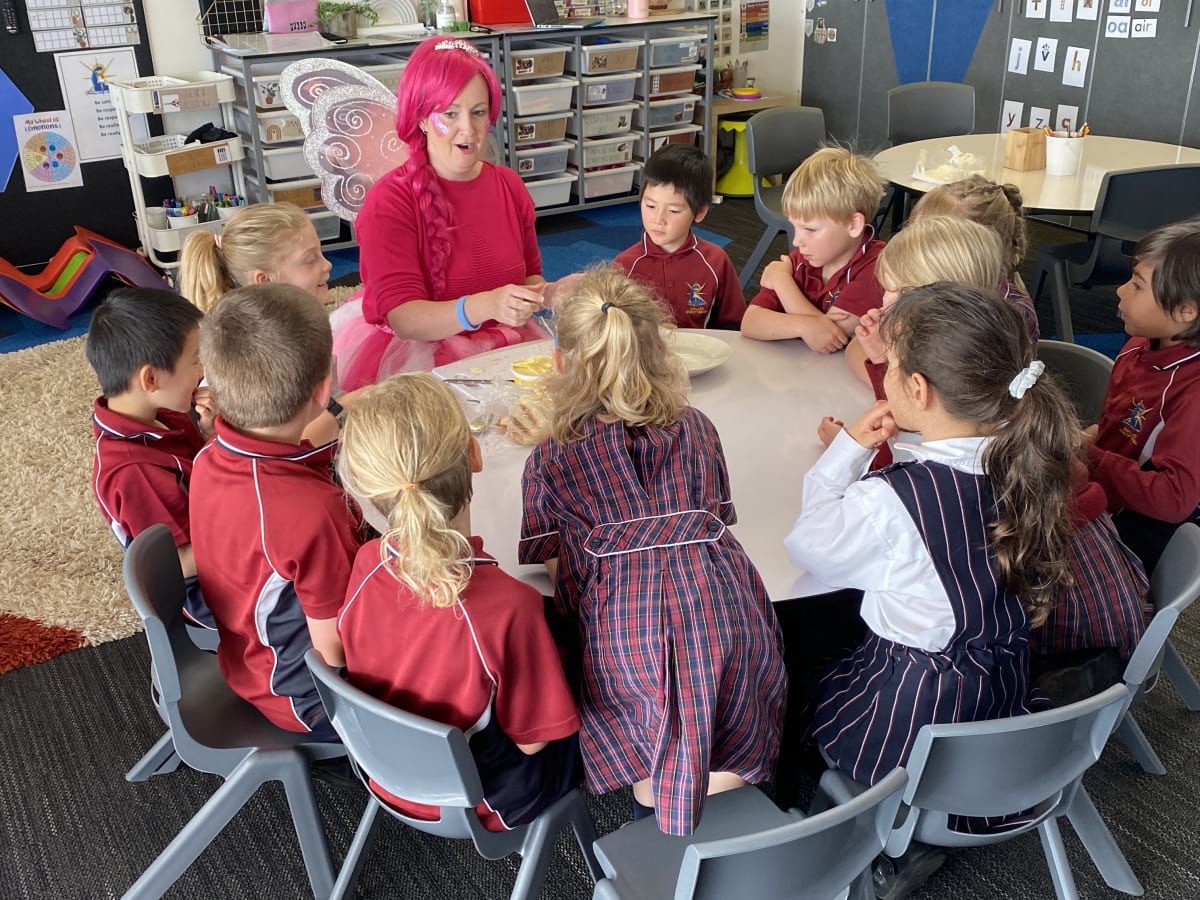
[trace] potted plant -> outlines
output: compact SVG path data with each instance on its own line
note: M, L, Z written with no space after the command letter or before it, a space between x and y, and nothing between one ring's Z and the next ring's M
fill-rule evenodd
M358 21L360 17L374 24L379 20L379 14L368 2L332 2L332 0L323 0L318 3L317 14L322 30L328 31L347 37L355 37L357 33Z

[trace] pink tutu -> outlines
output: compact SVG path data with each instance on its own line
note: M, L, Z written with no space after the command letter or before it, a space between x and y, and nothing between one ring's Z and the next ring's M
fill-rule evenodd
M337 361L337 380L340 390L351 391L378 382L397 372L414 371L429 371L435 367L494 349L546 337L545 333L532 320L520 329L492 322L473 332L463 332L439 341L423 341L399 338L387 326L379 326L366 322L362 314L362 292L357 292L331 314L334 355Z

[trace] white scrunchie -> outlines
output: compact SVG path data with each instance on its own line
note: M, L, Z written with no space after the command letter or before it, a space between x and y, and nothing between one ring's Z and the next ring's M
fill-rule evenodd
M222 246L222 233L218 232L213 235L214 239L214 243L217 250L221 252Z
M1045 364L1039 360L1034 360L1026 367L1021 370L1011 381L1008 389L1010 396L1018 400L1022 398L1028 389L1034 386L1045 369Z

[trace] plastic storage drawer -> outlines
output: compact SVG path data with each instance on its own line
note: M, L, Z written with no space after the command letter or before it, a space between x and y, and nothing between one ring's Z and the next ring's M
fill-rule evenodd
M315 177L305 180L290 181L277 184L267 184L262 188L253 177L246 177L246 198L252 203L265 202L290 202L302 208L311 208L323 206L320 181Z
M582 78L577 88L583 106L620 103L632 100L642 77L640 73L632 72L614 75Z
M559 174L545 177L526 179L525 184L533 200L535 208L539 208L558 205L569 202L572 186L576 184L578 178L572 174Z
M676 66L698 62L700 55L700 46L703 39L701 35L680 34L675 36L653 39L649 41L647 48L649 55L649 66L654 67Z
M328 241L337 239L341 232L341 220L335 212L327 211L311 215L310 219L318 236L321 241Z
M534 115L570 109L573 89L577 83L575 79L554 78L545 80L524 82L511 87L513 95L516 115Z
M564 72L566 56L570 48L565 45L547 44L512 50L509 59L509 71L513 80L533 78L561 76Z
M280 110L269 112L257 112L254 117L247 111L240 108L234 108L234 117L237 129L248 137L256 129L262 143L271 145L303 140L304 134L300 120L288 110Z
M635 139L634 155L636 159L644 160L667 143L684 144L695 144L696 135L703 130L701 125L681 125L680 127L653 132L647 137L639 137Z
M558 174L563 172L568 164L569 152L575 145L563 142L542 146L536 146L524 149L518 149L513 152L516 158L515 168L517 172L523 176Z
M649 127L654 128L692 123L696 100L694 96L681 96L651 101L647 105L649 110L645 112L640 105L636 108L633 121L635 128Z
M627 193L632 189L634 176L641 168L640 164L632 163L615 168L603 169L583 173L582 188L578 182L572 190L577 194L582 190L583 199L589 199ZM569 167L568 172L576 175L578 170Z
M592 74L630 71L638 67L639 54L644 45L643 41L599 41L581 44L578 48L572 47L568 60L567 67L570 71L582 74Z
M693 92L698 66L681 66L650 71L647 76L648 88L648 96L653 99L658 96ZM641 85L639 81L638 90L638 96L643 96Z
M566 124L570 116L564 113L514 119L514 143L523 145L561 141L566 135Z
M569 165L586 169L624 164L631 161L633 157L634 142L632 134L613 138L598 138L584 139L572 146L568 154Z
M293 148L269 149L263 151L263 166L264 170L261 174L273 181L279 181L304 178L311 179L314 175L313 171L304 158L302 147L297 146Z
M624 104L612 106L600 106L584 110L581 114L573 114L567 125L567 134L580 137L595 137L630 131L633 123L635 110L639 108L636 104Z

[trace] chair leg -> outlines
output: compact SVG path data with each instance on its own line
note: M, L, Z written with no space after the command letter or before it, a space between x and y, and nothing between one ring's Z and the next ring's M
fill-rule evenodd
M1060 830L1054 818L1049 818L1038 826L1038 831L1058 900L1078 900L1078 893L1068 861Z
M1162 663L1162 668L1190 711L1200 711L1200 686L1193 675L1168 638L1165 645Z
M1144 890L1086 791L1081 783L1066 814L1097 869L1111 888L1133 896L1141 896Z
M594 823L584 801L582 794L577 792L571 813L571 824L584 860L594 883L604 878L605 874L594 853L594 844L597 839Z
M552 805L530 824L521 848L522 861L510 900L537 900L552 853L555 838L565 825L570 823L578 828L578 807L583 804L582 795L576 790ZM583 855L594 878L603 875L591 849ZM581 813L590 819L585 808Z
M1166 768L1148 740L1130 710L1125 713L1116 730L1117 735L1141 768L1147 773L1161 776L1166 774Z
M333 888L334 878L327 841L314 795L308 759L297 753L288 752L283 761L270 761L276 768L279 780L283 783L299 845L314 896L318 900L324 900L329 897Z
M757 268L770 246L778 235L783 232L768 225L754 249L750 257L739 275L739 284L744 291L752 279Z
M351 895L364 864L368 852L374 841L382 820L380 816L381 807L373 798L369 798L355 835L344 859L331 895L330 900L340 900Z
M125 775L126 780L133 783L144 782L156 775L167 774L176 770L181 761L175 750L170 732L168 730L143 756Z
M1057 339L1065 342L1074 343L1074 339L1070 308L1070 287L1067 275L1067 265L1065 261L1058 260L1052 270L1052 282L1051 286L1053 307Z

